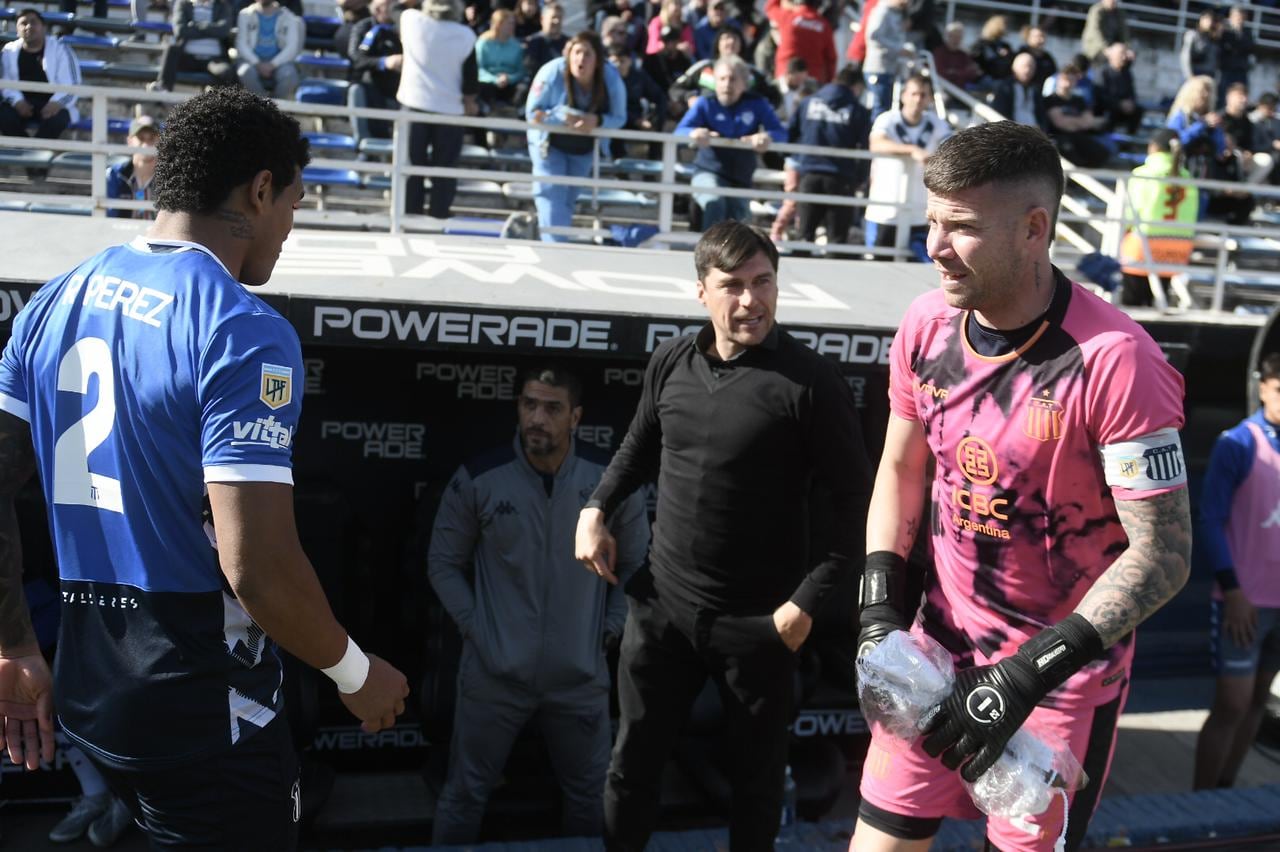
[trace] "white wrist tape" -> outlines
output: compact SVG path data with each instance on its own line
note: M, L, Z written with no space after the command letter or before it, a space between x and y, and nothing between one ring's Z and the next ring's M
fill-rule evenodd
M367 678L370 665L368 658L349 635L346 650L341 660L335 665L321 669L322 673L334 681L337 686L339 692L346 694L354 693L362 688Z

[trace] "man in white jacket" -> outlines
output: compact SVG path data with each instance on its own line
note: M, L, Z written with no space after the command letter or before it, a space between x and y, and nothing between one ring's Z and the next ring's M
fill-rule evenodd
M4 81L0 99L0 134L11 136L25 135L34 126L36 138L56 139L79 117L74 94L22 91L20 82L79 84L81 80L78 61L73 51L56 36L46 34L45 23L40 13L33 9L24 9L17 15L16 28L18 39L5 45L0 54L0 78Z
M257 0L239 12L237 22L237 74L242 85L257 94L282 99L293 98L299 82L299 73L296 61L305 44L305 27L301 18L282 6L275 0Z

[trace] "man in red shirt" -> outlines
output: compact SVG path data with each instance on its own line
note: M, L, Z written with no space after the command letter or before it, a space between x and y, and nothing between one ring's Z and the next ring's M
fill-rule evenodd
M806 61L811 74L822 86L833 80L836 70L836 55L833 30L829 23L817 10L818 0L768 0L765 12L776 31L778 46L775 63L775 78L783 78L789 59L799 56Z

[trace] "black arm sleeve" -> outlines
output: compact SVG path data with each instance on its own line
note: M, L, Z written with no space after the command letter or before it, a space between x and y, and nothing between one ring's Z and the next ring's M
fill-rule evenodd
M353 78L363 77L366 72L378 70L378 65L382 57L378 56L373 56L367 51L359 49L364 38L372 28L374 22L372 17L358 22L351 29L347 49L347 57L352 64L352 74Z
M479 89L478 74L478 67L475 53L473 50L464 62L462 68L462 81L461 92L464 96L473 95L477 93Z
M608 519L622 501L653 476L659 465L662 441L661 423L657 411L657 404L663 385L678 354L677 345L689 345L686 337L665 343L656 350L646 369L641 396L635 414L621 445L584 508L601 508Z
M872 478L871 468L852 391L833 365L823 365L812 386L807 445L811 468L825 488L828 504L812 516L826 526L814 539L823 542L823 549L814 552L810 569L790 599L801 609L812 616L828 592L840 582L859 550L859 531L864 528Z

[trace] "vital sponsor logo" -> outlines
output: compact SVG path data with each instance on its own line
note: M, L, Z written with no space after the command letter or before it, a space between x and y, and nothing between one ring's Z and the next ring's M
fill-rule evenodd
M420 380L428 379L455 386L457 399L496 400L516 400L517 369L511 366L471 364L421 362L416 365L416 378Z
M312 335L321 340L341 337L335 332L347 332L360 340L430 343L503 348L538 348L595 351L608 351L617 346L610 341L612 321L608 319L581 319L562 317L506 316L455 311L426 311L413 308L391 309L366 307L353 310L346 307L326 305L314 309Z
M1185 468L1181 448L1177 442L1145 450L1142 457L1147 463L1146 474L1149 479L1156 482L1167 482L1180 478Z
M337 421L322 421L321 426L321 439L330 438L358 443L361 447L363 458L371 458L421 460L425 458L423 450L425 428L422 424L390 422Z
M921 393L939 400L946 400L950 390L946 388L938 388L930 381L918 382L917 388Z
M67 285L62 298L62 305L74 304L83 292L82 306L108 311L117 311L124 317L155 327L160 327L162 323L160 316L175 300L173 295L134 283L114 276L95 274L86 279L83 275L72 276Z
M961 440L957 446L956 455L957 462L966 479L977 485L991 485L998 476L998 465L995 453L987 442L975 436L968 436Z
M236 421L232 424L233 434L232 446L251 445L259 445L275 449L284 449L291 446L295 429L275 420L274 415L252 421Z
M809 737L859 735L867 732L868 728L864 718L856 709L840 709L838 710L802 710L797 716L792 726L792 733L798 737Z
M1045 389L1041 394L1030 399L1026 407L1026 417L1023 428L1025 434L1041 442L1060 439L1063 432L1063 409L1060 403L1050 398L1050 390Z
M263 363L261 369L260 400L272 410L276 410L289 404L292 399L292 367Z

